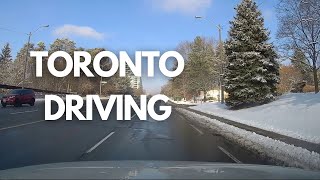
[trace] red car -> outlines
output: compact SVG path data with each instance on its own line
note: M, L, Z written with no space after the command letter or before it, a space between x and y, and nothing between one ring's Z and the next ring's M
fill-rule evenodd
M2 106L5 107L8 105L13 105L16 107L22 106L22 104L29 104L30 106L34 106L35 100L35 94L33 90L29 89L13 89L15 90L11 90L9 94L3 97L1 101Z

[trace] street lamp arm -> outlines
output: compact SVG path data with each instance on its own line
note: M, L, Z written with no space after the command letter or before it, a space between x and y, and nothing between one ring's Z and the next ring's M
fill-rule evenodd
M32 34L30 33L34 34L35 33L42 28L48 28L50 26L48 25L44 25L39 27L38 28L31 32L29 33Z

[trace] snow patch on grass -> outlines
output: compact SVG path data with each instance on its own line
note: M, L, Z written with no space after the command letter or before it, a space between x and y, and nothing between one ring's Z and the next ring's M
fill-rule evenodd
M225 137L240 144L241 145L250 149L252 149L266 155L271 158L279 160L286 163L289 166L302 168L307 169L320 170L320 155L315 152L311 152L306 149L287 144L283 142L248 131L226 124L214 119L209 118L189 111L181 108L177 108L178 111L197 122L202 126L207 127L213 131L218 132Z
M226 106L219 103L204 103L197 106L191 107L192 109L228 119L234 121L266 130L275 132L284 135L315 143L320 143L320 94L315 94L307 93L305 94L289 94L281 96L279 99L271 103L255 107L239 110L229 110Z

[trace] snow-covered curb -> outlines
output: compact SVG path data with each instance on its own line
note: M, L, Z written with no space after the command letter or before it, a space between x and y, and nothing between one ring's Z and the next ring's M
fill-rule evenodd
M302 140L318 144L320 144L320 130L319 132L320 123L319 118L320 114L320 94L306 93L292 93L280 96L277 100L270 103L259 106L237 110L229 110L228 107L219 103L204 103L197 106L189 107L192 109L223 118L244 124L280 134Z
M181 105L197 105L201 104L201 102L197 102L183 101L175 101L171 99L170 100L170 101L176 104Z
M274 159L279 160L285 163L289 166L302 168L307 169L315 169L320 170L320 154L313 152L311 152L306 149L287 144L283 142L276 140L248 131L223 123L217 120L206 117L189 111L181 108L177 108L178 111L194 120L202 126L206 127L213 130L213 131L218 132L226 138L236 142L244 147L249 148L258 152L266 155Z

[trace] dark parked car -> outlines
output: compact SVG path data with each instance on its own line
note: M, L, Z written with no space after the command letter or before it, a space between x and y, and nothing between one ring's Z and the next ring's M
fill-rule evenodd
M21 106L23 104L29 104L30 106L34 106L35 100L35 94L33 90L29 89L13 89L15 90L11 90L10 93L9 93L2 98L1 103L3 107L6 107L8 105L13 105L17 107Z

